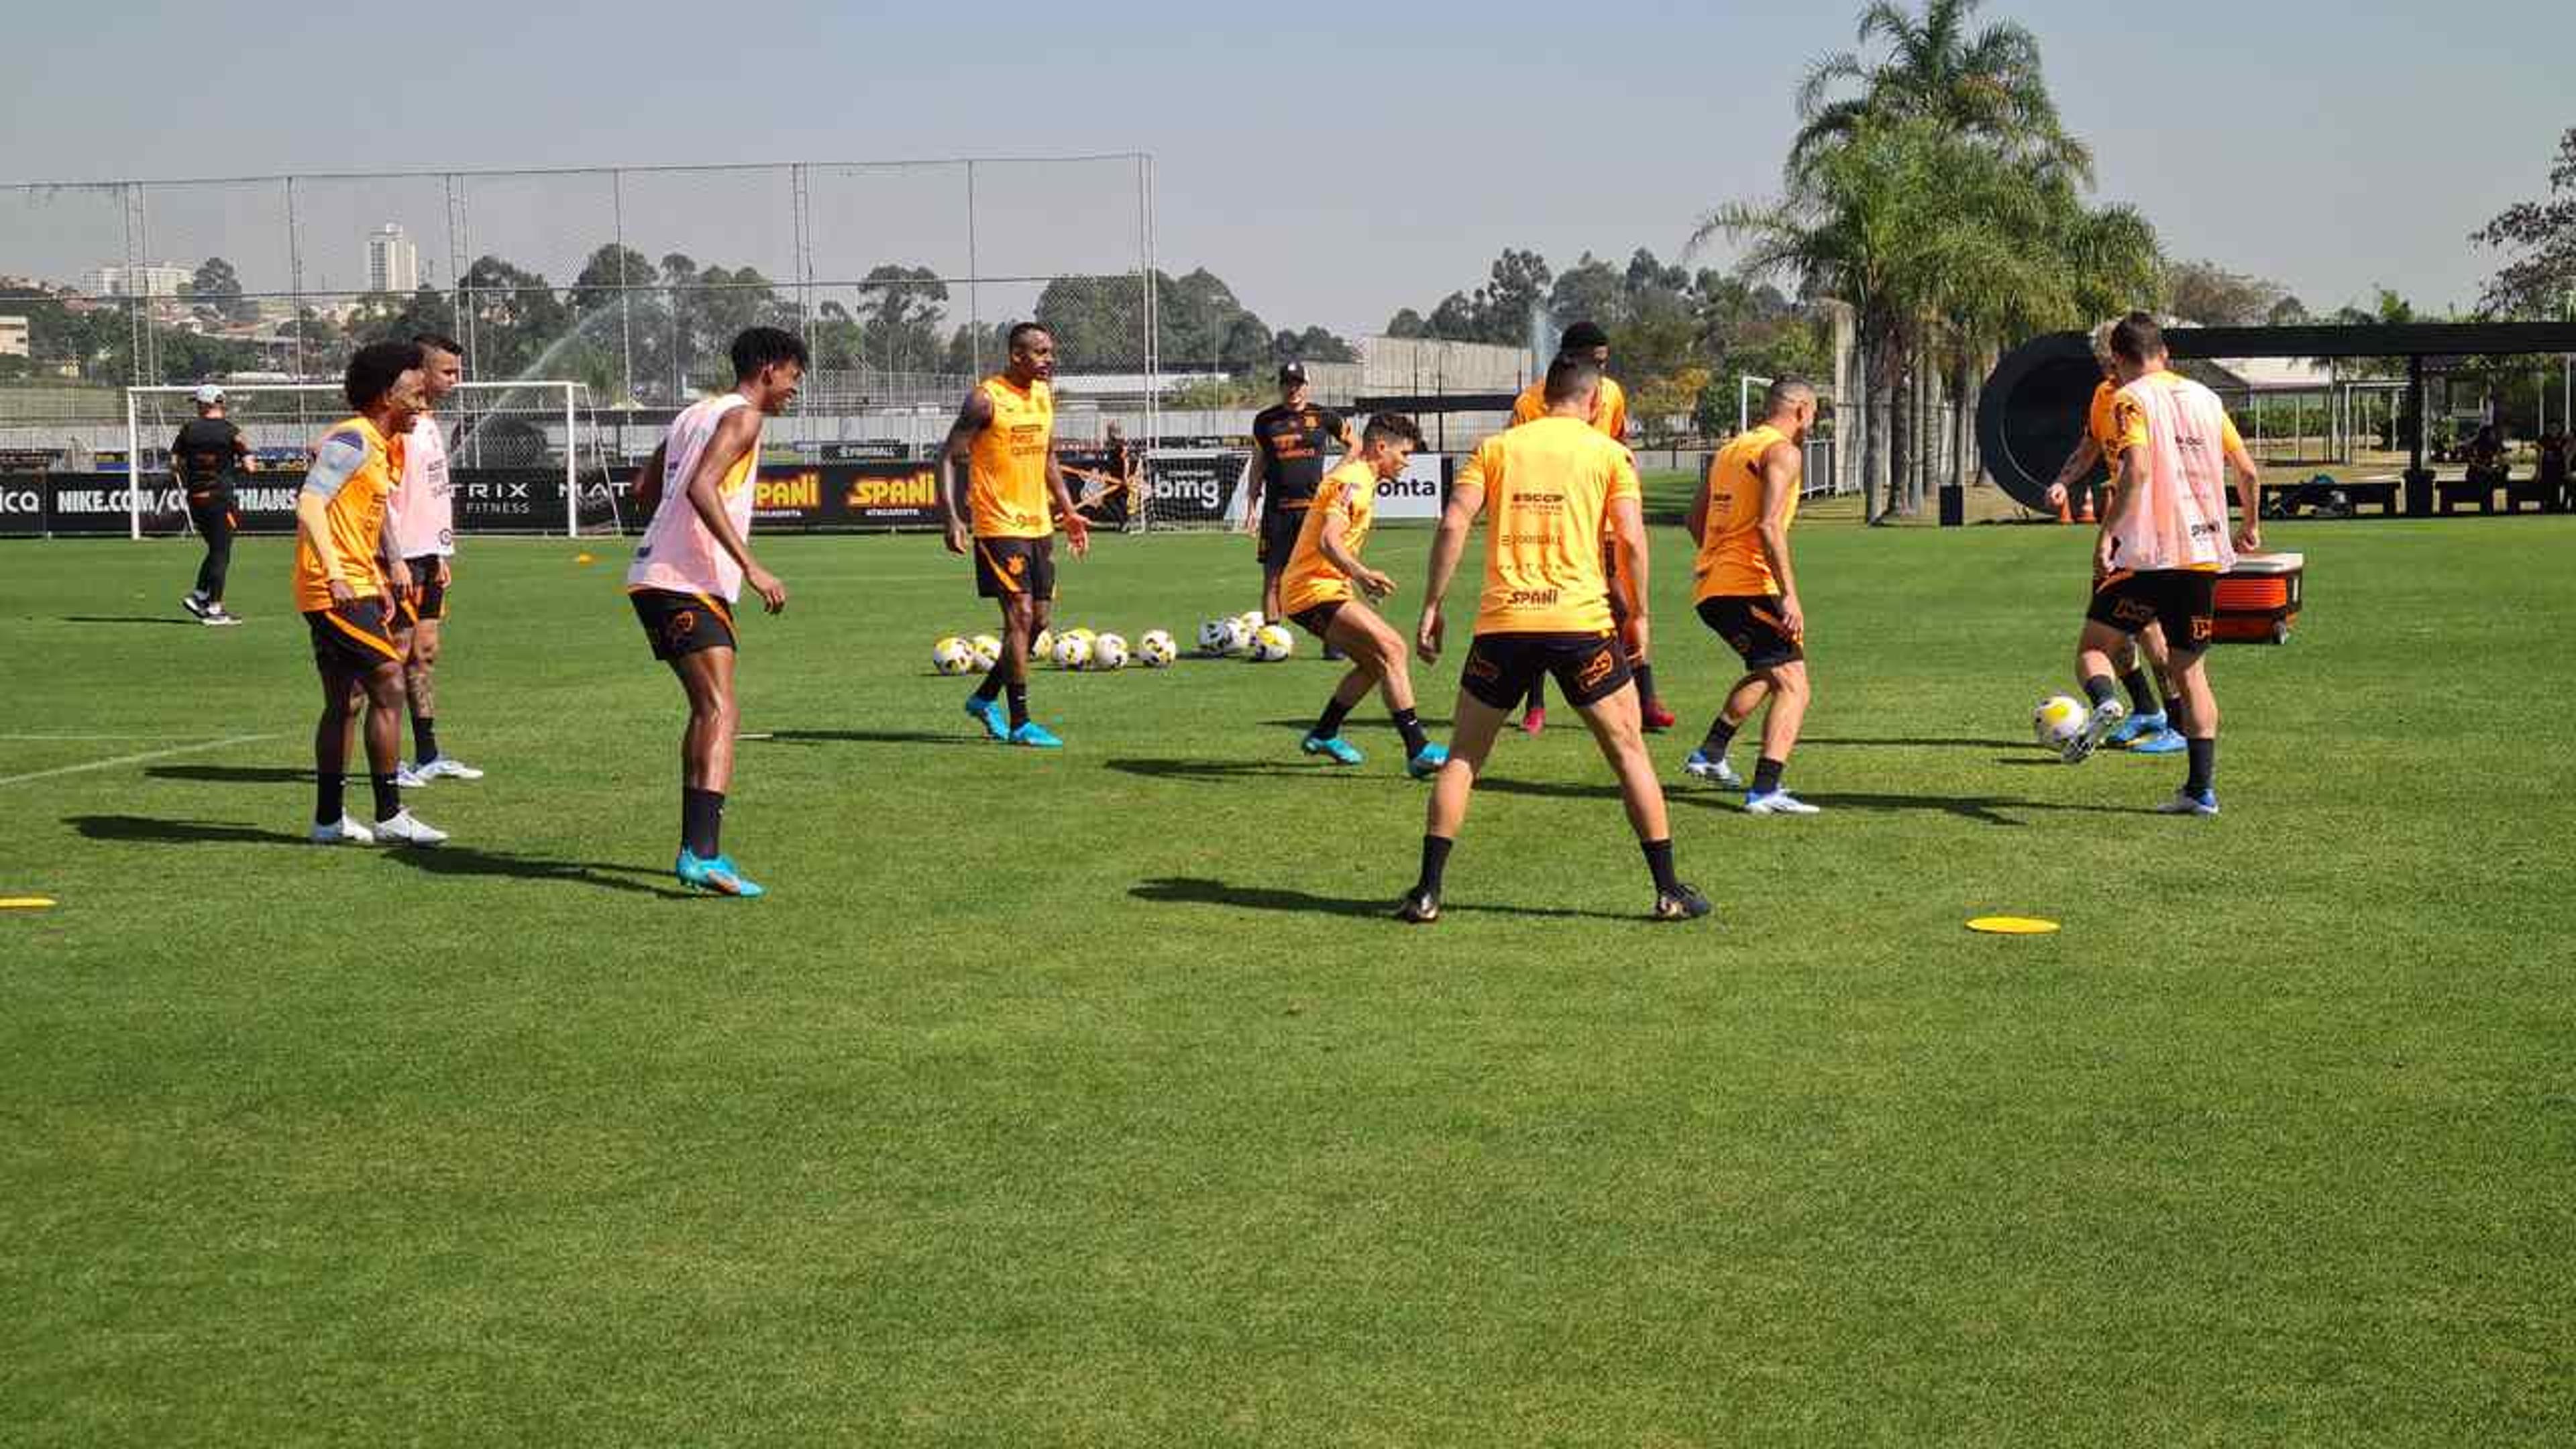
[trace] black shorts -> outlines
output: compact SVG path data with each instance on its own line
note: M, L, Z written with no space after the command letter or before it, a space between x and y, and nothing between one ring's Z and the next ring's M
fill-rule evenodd
M389 619L380 598L370 593L348 604L303 613L310 628L317 667L326 675L369 673L385 663L400 661L401 655L392 638Z
M1311 505L1312 499L1292 499L1266 505L1259 524L1257 558L1266 572L1276 572L1284 569L1291 558Z
M1738 653L1748 669L1765 670L1804 660L1803 639L1786 631L1779 596L1714 596L1700 601L1696 609L1704 623Z
M2161 570L2132 573L2117 571L2098 584L2086 618L2134 637L2151 624L2161 624L2168 650L2196 653L2207 649L2213 640L2217 573L2191 570Z
M221 534L227 536L238 527L234 507L234 495L229 487L189 488L185 494L186 508L193 527L203 537L212 539Z
M1567 702L1579 708L1596 704L1627 686L1632 678L1626 654L1613 633L1482 634L1474 637L1462 669L1461 683L1468 693L1494 709L1508 711L1517 705L1541 676L1552 675Z
M1053 600L1055 593L1052 536L1036 538L982 537L973 538L978 597L1000 599L1026 596L1039 603Z
M445 602L447 587L437 581L439 557L434 555L405 560L413 585L397 600L402 613L409 622L444 620L446 616Z
M730 609L724 602L709 595L640 588L629 595L636 614L649 638L654 658L672 664L688 654L714 648L739 649Z
M1290 615L1291 621L1320 639L1329 642L1328 628L1349 600L1333 600L1317 604Z

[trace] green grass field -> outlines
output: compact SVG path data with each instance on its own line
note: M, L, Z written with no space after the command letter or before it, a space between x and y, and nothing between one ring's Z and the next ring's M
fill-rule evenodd
M744 742L726 843L774 895L754 904L672 894L679 697L618 597L622 546L474 540L459 563L440 734L491 778L412 797L456 842L432 853L306 847L313 679L278 540L241 546L231 632L172 622L195 552L182 542L0 545L0 892L59 898L0 927L0 1443L49 1444L2505 1444L2576 1438L2576 905L2570 905L2576 524L2552 519L2283 526L2274 543L2309 552L2311 611L2290 647L2222 650L2221 820L2153 817L2181 764L2114 756L2068 770L2027 742L2033 701L2065 688L2086 563L2074 529L1802 530L1818 701L1790 779L1827 816L1752 821L1714 792L1674 789L1680 862L1721 916L1662 928L1606 775L1577 728L1505 741L1450 870L1450 916L1428 931L1382 919L1413 867L1423 804L1374 705L1355 721L1368 765L1336 774L1294 748L1333 676L1318 659L1035 678L1035 707L1072 745L1055 758L983 746L926 659L935 635L987 628L963 567L926 539L770 539L792 608L746 624ZM1242 539L1112 539L1067 572L1065 622L1182 633L1251 592ZM1732 663L1689 615L1679 544L1659 555L1660 676L1686 727L1657 746L1672 776ZM2060 918L2061 936L2004 941L1961 929L1989 910ZM1415 586L1428 534L1386 530L1372 558ZM1427 717L1447 720L1455 659L1423 679Z

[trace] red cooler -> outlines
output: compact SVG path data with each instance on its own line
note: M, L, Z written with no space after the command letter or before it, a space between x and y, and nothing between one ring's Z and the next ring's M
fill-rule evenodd
M2217 586L2214 637L2218 642L2251 642L2286 643L2301 611L2304 588L2304 555L2298 552L2241 556L2233 570L2221 576Z

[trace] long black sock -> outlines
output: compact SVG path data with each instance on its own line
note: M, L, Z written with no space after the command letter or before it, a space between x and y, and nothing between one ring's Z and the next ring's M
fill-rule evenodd
M1659 893L1677 894L1680 886L1675 873L1672 840L1667 838L1641 842L1642 849Z
M1737 731L1739 724L1727 722L1721 713L1710 725L1701 748L1704 755L1712 759L1723 757Z
M2086 678L2082 684L2090 702L2096 706L2117 700L2118 692L2111 678L2107 674Z
M424 763L439 757L435 738L435 723L433 717L414 713L411 717L417 760Z
M726 797L722 792L683 787L683 846L699 860L711 860L721 854L721 826Z
M2135 713L2155 716L2164 712L2150 675L2144 668L2133 668L2123 676L2121 682L2129 694Z
M1392 718L1402 737L1408 759L1419 756L1428 745L1427 735L1420 723L1416 709L1406 708L1392 712Z
M1005 684L1010 726L1015 730L1029 722L1028 697L1028 688L1025 682Z
M2213 786L2216 739L2193 738L2187 741L2188 772L2185 790L2193 795L2207 795Z
M1659 697L1655 688L1652 664L1640 662L1634 666L1633 673L1640 699L1649 703L1658 701Z
M403 810L396 774L370 774L376 818L380 822L394 818Z
M1751 788L1751 793L1765 793L1778 789L1786 762L1766 755L1759 759Z
M1420 873L1416 890L1436 896L1440 893L1447 860L1455 842L1451 839L1425 834L1422 845Z
M1533 680L1524 704L1525 711L1543 709L1545 704L1545 678L1543 674Z
M317 773L317 785L314 821L317 825L334 825L344 817L345 772Z
M1007 659L997 662L975 689L974 698L988 702L1001 695L1008 681L1006 671Z
M1345 704L1336 697L1328 700L1311 733L1317 739L1332 739L1338 735L1353 706Z

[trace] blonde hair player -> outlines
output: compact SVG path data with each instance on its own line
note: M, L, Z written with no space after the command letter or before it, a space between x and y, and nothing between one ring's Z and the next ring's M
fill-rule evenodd
M2110 676L2110 650L2158 622L2169 647L2174 710L2187 741L2188 767L2183 787L2159 808L2164 814L2217 815L2213 778L2220 713L2207 676L2205 654L2213 638L2216 579L2234 564L2237 548L2259 549L2258 471L2219 399L2206 387L2171 372L2160 325L2148 314L2133 312L2114 329L2112 343L2120 381L2110 448L2119 482L2113 506L2101 525L2096 548L2098 587L2079 646L2079 674L2093 706L2085 730L2066 746L2070 764L2085 759L2126 715ZM2232 470L2237 479L2242 522L2231 547L2224 476Z

